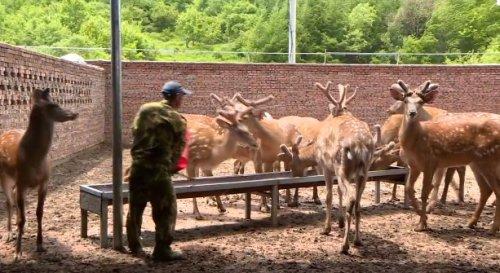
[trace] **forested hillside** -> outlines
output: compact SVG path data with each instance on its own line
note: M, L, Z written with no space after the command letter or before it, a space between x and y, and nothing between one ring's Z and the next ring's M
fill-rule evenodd
M500 7L495 5L494 0L297 0L297 52L402 52L421 53L452 52L457 53L500 52ZM288 0L122 0L122 22L124 57L131 60L178 60L278 62L286 61L287 55L243 54L224 54L228 51L263 52L288 52ZM0 41L16 45L89 48L108 48L110 44L110 0L1 0L0 5ZM500 63L500 54L483 55L479 54L443 56L435 55L403 55L399 58L400 63ZM68 52L76 52L88 59L109 59L109 52L105 49L39 49L38 50L59 56ZM379 63L395 62L394 56L350 56L335 55L327 57L327 62L364 62ZM297 58L298 62L323 62L325 57L321 55L302 55ZM175 52L188 50L192 52Z

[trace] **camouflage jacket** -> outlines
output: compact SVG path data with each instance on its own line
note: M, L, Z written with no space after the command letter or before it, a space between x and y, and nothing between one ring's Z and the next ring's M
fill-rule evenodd
M174 170L177 162L185 146L184 134L186 129L186 120L174 109L170 106L166 100L158 102L153 102L142 105L134 120L132 128L134 138L131 153L134 164L163 166L168 168L168 170Z

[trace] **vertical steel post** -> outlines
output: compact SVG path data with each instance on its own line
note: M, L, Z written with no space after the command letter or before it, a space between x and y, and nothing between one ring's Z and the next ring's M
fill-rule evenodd
M296 10L296 0L289 0L289 41L288 62L290 63L296 63Z
M117 250L123 250L123 245L122 235L123 227L123 215L122 192L122 163L122 106L121 83L121 51L120 18L120 0L111 0L111 21L112 43L111 65L112 69L113 109L113 135L112 146L113 152L113 248Z

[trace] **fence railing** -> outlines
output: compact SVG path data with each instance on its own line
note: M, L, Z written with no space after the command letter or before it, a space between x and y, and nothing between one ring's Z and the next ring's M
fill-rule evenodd
M297 63L343 63L347 64L354 63L404 64L437 63L483 63L482 58L484 55L490 57L488 63L492 63L496 64L500 63L500 52L449 52L437 53L433 52L429 53L389 52L332 52L324 50L324 52L296 53L296 57ZM144 48L122 48L124 59L133 60L172 61L207 62L225 62L254 63L269 62L286 63L288 58L288 52L229 51L195 50L164 48L156 48L152 49ZM57 57L70 53L75 53L81 55L86 59L103 59L105 60L110 58L110 48L98 47L68 47L46 46L21 46L21 47Z

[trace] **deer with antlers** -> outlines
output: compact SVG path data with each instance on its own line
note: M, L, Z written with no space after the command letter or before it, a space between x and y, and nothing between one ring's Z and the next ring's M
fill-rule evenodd
M320 126L320 121L316 119L311 117L290 116L286 116L279 119L278 118L278 122L282 127L291 125L295 127L299 134L303 137L307 146L311 145L315 140L319 130ZM291 201L291 194L289 189L286 190L286 202L289 206L294 207L298 206L299 192L299 188L296 188L293 197L293 201ZM321 201L318 195L317 187L313 187L313 199L314 203L320 205ZM289 164L291 158L287 157L282 160L285 166L285 170L291 170ZM307 154L304 159L305 159L305 165L309 165L310 161L306 159L310 153L306 152ZM297 150L300 143L295 145ZM316 165L312 166L312 165L307 167L312 167L316 168ZM318 174L320 172L317 170Z
M416 231L428 230L426 210L429 193L433 187L432 183L433 175L436 183L440 182L446 168L466 165L470 165L480 189L480 199L473 216L467 225L472 229L476 224L487 200L493 191L498 201L500 194L500 115L488 113L459 113L449 114L430 121L420 121L418 116L423 113L422 108L424 104L433 102L438 92L438 85L427 81L419 88L411 89L403 81L399 80L390 87L390 94L396 100L404 102L404 110L403 121L399 133L399 140L410 169L409 177L405 189L415 210L421 217ZM421 197L421 204L415 197L414 185L421 171L424 173ZM500 207L497 203L494 221L490 229L491 234L495 234L500 226Z
M189 148L189 161L187 169L188 177L197 177L200 168L205 176L213 176L212 170L225 160L230 159L236 150L238 143L243 143L254 149L258 148L257 142L244 124L241 123L242 116L253 110L251 107L242 111L238 111L234 109L226 109L217 111L220 116L214 119L220 127L224 129L225 133L218 134L216 130L207 125L200 124L189 128L191 135L190 141L188 142ZM203 219L198 208L196 198L193 198L193 213L197 219ZM224 212L225 210L219 196L216 199L219 211Z
M30 116L27 131L15 130L7 131L0 136L0 183L7 198L8 230L7 240L10 240L12 211L14 207L13 200L17 208L17 222L18 230L15 259L18 260L21 254L22 237L26 220L25 215L25 192L30 188L38 188L38 202L36 212L38 227L36 244L38 251L43 251L42 222L45 200L50 172L50 168L47 156L51 146L55 122L63 122L75 120L79 115L63 108L52 100L49 88L43 90L35 88L32 98L33 104Z
M254 108L269 102L275 98L271 95L257 100L250 100L243 98L241 94L237 92L232 99L225 98L219 100L221 105L231 107L240 111L246 111L247 114L242 115L242 123L246 125L259 143L259 149L255 154L255 158L253 160L256 173L271 172L277 170L278 155L281 143L290 145L295 137L298 133L294 126L290 126L285 130L275 119L261 119L264 110ZM269 213L270 209L267 203L266 196L262 195L261 203L260 210ZM253 109L247 112L248 107Z
M400 127L402 123L404 111L404 103L401 101L396 101L387 111L390 115L382 128L382 142L386 143L390 141L397 141ZM444 205L446 202L448 189L451 184L457 192L457 200L460 204L464 202L464 192L466 168L466 166L454 167L447 168L445 175L444 187L440 202ZM422 113L419 117L420 122L421 121L431 120L448 114L448 111L430 106L423 106ZM428 211L429 213L437 202L437 197L438 189L433 189L431 196L431 200ZM453 177L456 171L459 177L459 184L456 186ZM392 199L396 201L396 196L397 184L394 184ZM403 160L398 157L398 165L404 165Z
M367 124L354 117L347 109L347 104L356 96L356 91L346 99L346 92L347 86L338 85L340 96L338 102L330 93L331 81L325 87L319 83L315 84L331 103L330 108L332 115L323 121L316 140L315 153L318 164L324 172L327 192L326 201L326 219L323 234L329 234L331 230L331 221L333 178L336 173L338 180L339 199L341 214L338 226L344 227L344 218L346 223L341 253L347 254L349 247L349 234L352 215L355 215L355 233L354 244L357 246L361 245L361 239L359 234L360 214L360 202L367 178L367 172L370 167L375 147L373 138ZM344 211L343 204L346 200L346 208Z

